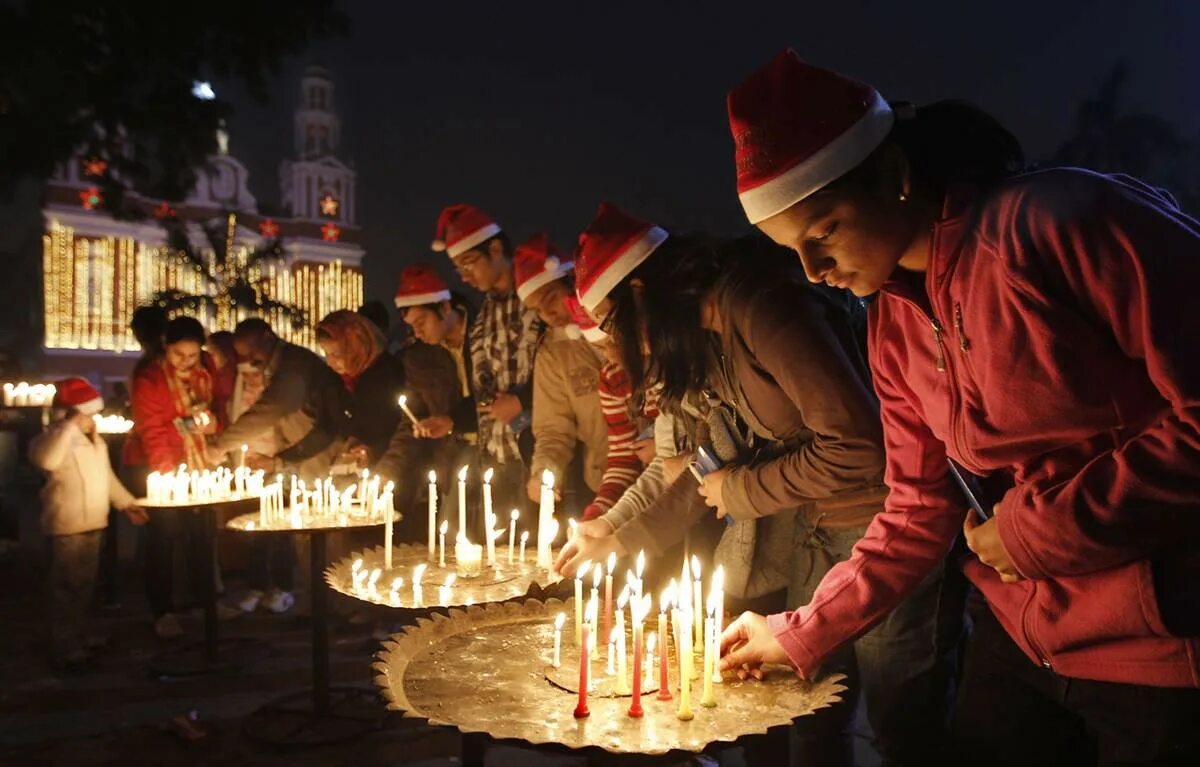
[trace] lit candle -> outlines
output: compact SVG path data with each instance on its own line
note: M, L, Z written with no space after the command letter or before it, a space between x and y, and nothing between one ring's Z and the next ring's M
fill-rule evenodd
M724 590L723 592L724 574L723 566L719 566L715 569L710 589L710 596L715 602L714 627L714 661L711 676L713 682L718 684L723 682L719 664L719 644L723 629Z
M418 420L407 405L407 399L406 395L401 395L398 399L398 405L404 413L409 419L413 426L418 425Z
M460 533L456 541L455 551L456 565L456 571L459 577L468 578L478 577L482 571L482 546L470 543L464 534Z
M519 561L523 564L525 561L525 554L527 541L529 537L529 531L522 531L520 538Z
M660 674L659 691L657 697L659 701L671 700L673 696L670 691L668 674L669 636L667 629L667 611L671 603L671 592L668 588L660 599L660 608L658 622L658 635L661 639L659 676Z
M697 617L695 621L694 632L695 632L694 641L695 646L700 646L703 641L703 626L700 617L704 612L704 603L702 599L700 562L697 556L693 555L691 558L693 582L693 602L692 609Z
M243 470L245 469L245 464L249 448L247 444L243 444L240 449L239 462L239 468Z
M606 568L604 598L604 612L603 621L604 631L606 635L611 634L613 622L613 599L612 595L613 581L613 573L617 558L615 553L610 553L607 559Z
M443 520L439 528L439 566L444 568L446 566L445 561L445 539L448 528L448 520Z
M377 568L371 571L367 586L369 596L378 598L377 583L382 574L381 569Z
M537 558L536 563L538 567L551 567L553 563L551 557L551 543L553 535L557 532L556 526L552 531L551 524L554 520L554 487L555 481L554 474L548 470L544 470L542 478L543 482L540 495L537 548Z
M578 702L574 712L575 718L586 718L589 714L588 704L589 664L589 646L591 638L590 626L584 626L580 646L580 662Z
M678 587L678 598L677 605L681 613L688 612L691 608L691 604L692 592L689 585L691 582L691 576L690 563L686 554L683 558L683 564L682 571Z
M638 555L635 566L635 574L636 580L634 584L634 590L635 598L640 600L642 596L643 575L645 567L645 554L643 549Z
M552 662L552 666L558 669L561 665L561 639L562 629L565 622L565 614L561 612L557 614L555 621L555 631Z
M516 525L519 517L519 513L517 509L513 509L510 514L509 541L508 563L513 565L515 552L515 537Z
M652 678L654 672L655 662L655 653L657 636L657 632L651 631L646 636L645 644L646 646L646 656L644 666L644 674L646 678Z
M690 611L681 611L681 621L678 650L680 669L680 696L679 707L676 714L678 719L686 721L692 719L694 715L691 706L691 694L690 690L691 682L692 650L691 644L692 634L690 619L691 615ZM686 581L682 587L682 591L688 591Z
M633 622L633 680L632 699L628 714L631 718L640 718L643 714L641 702L643 663L643 622L650 605L650 597L647 595L631 605L631 615Z
M628 592L623 590L617 602L613 636L615 640L617 657L616 688L618 694L623 695L629 693L626 663L626 640L624 614L624 608L628 598Z
M582 586L585 575L590 566L590 561L585 561L576 573L574 588L575 608L575 639L577 646L581 646L582 638L582 631L583 613L584 607Z
M589 604L593 602L598 603L599 586L602 578L603 572L602 568L597 564L593 571L593 584L590 595L590 600Z
M422 603L422 578L427 566L424 562L414 567L412 573L412 589L413 593L414 607L420 607Z
M468 471L468 467L464 465L460 470L458 474L458 531L466 533L466 479Z
M402 588L404 582L403 578L398 576L392 582L389 595L389 602L398 606L400 601L399 594L399 589Z
M451 589L456 579L456 575L452 573L447 576L443 585L439 587L439 603L446 606L450 601L451 593Z
M379 501L380 510L384 517L384 567L388 570L392 570L393 546L393 531L394 521L392 493L394 487L393 483L388 482Z
M716 704L713 685L713 671L715 666L714 649L716 638L714 634L715 624L714 616L715 610L715 603L710 592L707 608L707 616L705 620L704 652L703 657L703 686L700 704L705 707L714 707Z
M483 477L483 501L485 537L485 541L487 548L487 560L489 565L494 564L495 555L494 539L492 535L495 524L493 510L491 481L495 472L493 468L488 468Z
M436 472L431 470L428 475L429 484L428 491L428 558L431 563L435 558L435 537L437 524L436 520L437 512L438 490L436 480Z
M616 638L615 633L610 633L608 643L606 657L606 671L609 676L614 678L616 677L615 658L615 646Z

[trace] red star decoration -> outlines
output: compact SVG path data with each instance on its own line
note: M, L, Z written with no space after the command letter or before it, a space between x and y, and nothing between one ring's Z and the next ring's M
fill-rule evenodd
M153 214L156 219L163 220L170 218L175 218L178 212L165 201L154 209Z
M341 231L334 223L327 223L321 227L322 239L326 241L338 241L340 237Z
M266 237L276 237L279 235L280 227L274 220L269 218L259 222L259 229L261 234Z
M79 192L79 196L84 210L92 210L99 206L103 201L103 196L97 187L93 186Z
M322 215L329 217L337 217L340 203L333 195L328 193L319 199L320 208Z
M108 163L104 160L97 157L93 157L83 161L83 170L85 175L92 176L102 176L107 169Z

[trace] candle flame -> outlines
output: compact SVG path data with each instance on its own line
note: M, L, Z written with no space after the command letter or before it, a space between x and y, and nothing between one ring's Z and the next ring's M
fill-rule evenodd
M685 584L691 580L690 573L690 564L688 559L685 555L683 562L683 565L681 577L681 581Z
M413 586L419 586L427 566L424 562L415 566L412 572L413 582Z
M552 489L555 484L554 473L547 469L542 472L542 483L545 488Z
M555 621L555 627L556 631L561 631L565 622L565 614L561 612L557 614Z
M602 576L602 569L598 566L594 568L593 575L593 587L598 588L600 584Z
M372 570L369 579L369 584L374 585L378 580L382 574L382 570L378 568Z
M623 610L628 602L629 598L629 592L628 588L624 588L619 594L616 605L619 611Z
M617 559L615 552L609 554L606 564L607 566L607 573L611 576L614 570Z
M401 409L406 408L407 399L406 395L401 394L398 399L398 404Z
M436 472L431 469L428 473L428 480L430 484L436 484Z
M718 565L715 570L712 579L711 588L714 590L723 590L724 574L724 570L723 565Z
M353 561L352 567L352 572L356 573L362 568L363 562L362 558L358 558Z
M445 535L448 529L448 520L443 520L439 527L439 532L441 535Z
M469 466L464 465L460 469L458 473L458 478L459 482L465 482L467 475Z
M701 576L701 569L700 562L697 556L694 555L691 557L692 573L694 579L699 580Z
M709 618L714 618L716 611L716 594L714 591L710 591L707 600L706 610Z
M642 578L645 566L645 557L644 550L639 552L636 562L636 575L639 580Z
M514 523L518 520L519 516L519 512L517 509L513 509L510 513L510 518Z
M484 484L490 484L493 478L494 474L494 468L489 467L483 476L483 480Z
M520 541L523 543L527 542L529 535L529 531L523 531L520 537Z
M678 582L673 578L671 578L665 593L666 595L666 599L673 604L675 604L678 596Z
M403 578L398 576L392 582L390 590L394 592L398 590L403 586L404 580Z
M242 444L240 449L242 453L247 453L249 448L247 444Z
M576 578L582 580L585 576L592 564L590 560L586 560L580 567L576 574Z

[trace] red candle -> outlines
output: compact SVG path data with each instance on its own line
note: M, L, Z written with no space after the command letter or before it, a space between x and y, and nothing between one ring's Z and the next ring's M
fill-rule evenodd
M644 612L639 605L634 607L633 614L634 623L633 628L634 659L633 664L633 684L632 699L628 714L631 718L639 718L643 716L643 710L641 702L643 657L643 634L642 627Z
M589 712L587 700L587 694L589 671L589 650L591 627L589 623L584 622L582 628L582 641L580 647L580 666L578 703L574 711L575 718L584 718L589 716Z
M673 697L669 686L668 667L668 639L669 635L666 629L665 599L659 614L658 633L660 640L659 672L660 676L659 691L656 699L662 701L670 701Z

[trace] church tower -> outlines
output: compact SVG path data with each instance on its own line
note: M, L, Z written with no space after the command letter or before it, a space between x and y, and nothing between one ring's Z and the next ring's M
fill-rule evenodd
M310 64L301 79L300 98L294 117L294 158L283 162L280 171L280 178L283 204L293 218L334 224L339 227L355 226L355 172L336 157L340 140L340 119L335 110L334 85L327 69Z

